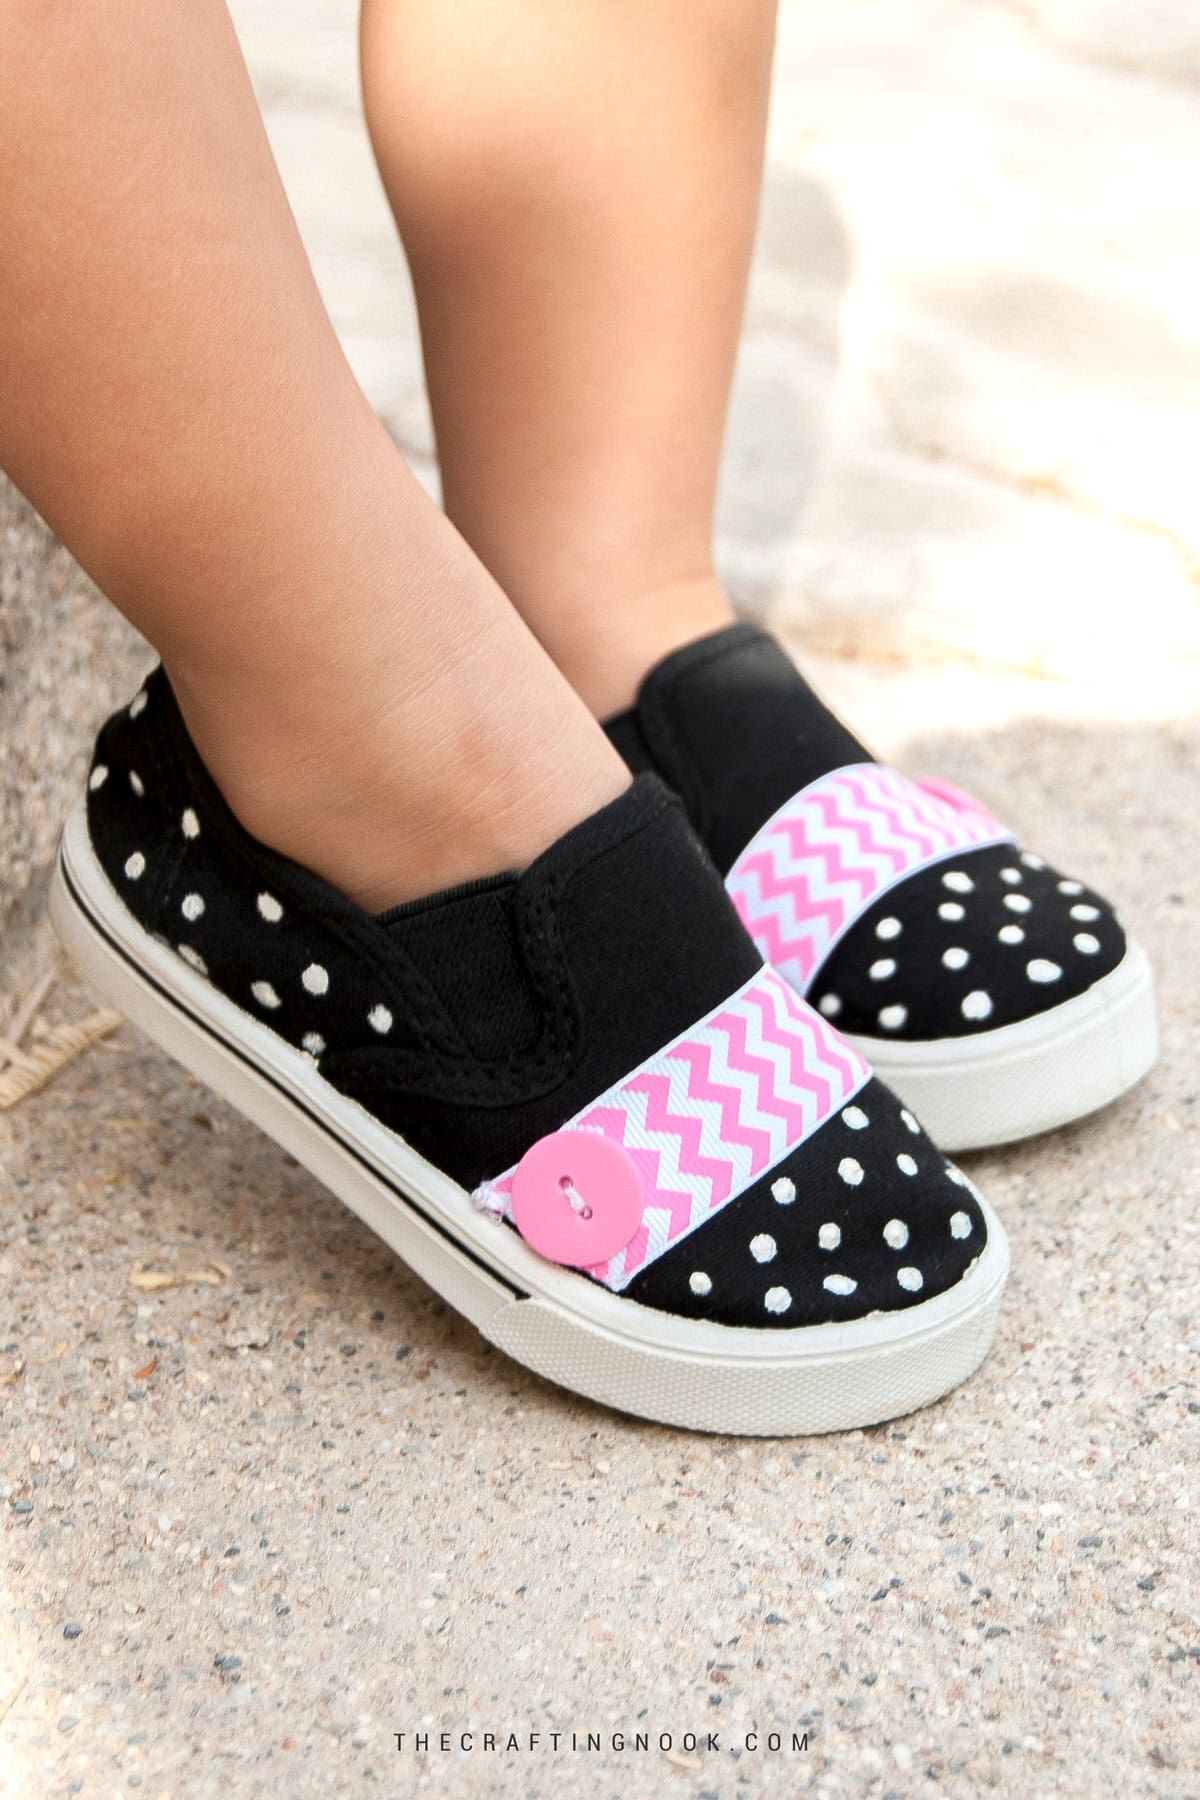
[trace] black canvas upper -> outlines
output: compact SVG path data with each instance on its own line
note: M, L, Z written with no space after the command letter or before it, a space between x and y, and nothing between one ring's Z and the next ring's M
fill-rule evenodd
M1122 962L1128 942L1109 902L1012 844L965 849L946 862L917 870L881 894L839 940L813 977L808 997L846 1033L921 1041L971 1035L1028 1018L1082 993ZM759 627L741 622L670 654L647 675L633 708L606 723L608 735L633 769L656 771L682 796L690 817L722 874L726 874L758 830L798 791L839 767L875 760L816 694L777 642ZM952 872L970 885L948 888L944 878Z
M874 759L818 697L774 638L757 627L743 621L665 657L644 679L634 708L606 722L606 732L632 769L657 771L683 799L689 815L722 875L727 873L756 830L799 790L831 769Z
M561 839L525 871L484 880L373 916L307 871L253 839L231 813L193 747L162 670L99 734L88 790L89 832L100 863L119 898L139 922L251 1017L312 1057L324 1077L467 1189L495 1176L737 990L762 966L676 797L650 772L637 777L628 792ZM870 1082L858 1100L870 1126L835 1115L741 1195L633 1278L630 1299L732 1325L790 1327L911 1306L957 1282L985 1245L982 1211L882 1084ZM837 1254L817 1242L820 1225L841 1220ZM906 1221L903 1253L883 1235L898 1218ZM781 1179L794 1184L796 1204L782 1205L775 1190ZM847 1176L849 1136L860 1174ZM710 1283L702 1295L692 1282L698 1271ZM771 1220L771 1258L760 1252Z
M193 747L162 669L149 679L144 709L116 714L101 731L93 766L109 770L103 786L88 790L92 842L114 888L141 923L165 941L198 957L215 986L299 1049L317 1032L321 1072L467 1187L501 1171L544 1135L741 986L761 963L675 800L653 775L637 779L626 794L570 832L521 875L503 875L372 916L322 880L253 839L233 816ZM308 992L303 972L314 967L327 972L326 992ZM260 894L280 904L282 917L269 922L259 909ZM369 1022L380 1005L392 1016L385 1036ZM133 881L125 873L130 856L144 856L145 870ZM280 1004L262 1005L253 989L265 981ZM189 896L199 896L204 912L191 920L184 909ZM199 829L189 837L180 822L190 807Z

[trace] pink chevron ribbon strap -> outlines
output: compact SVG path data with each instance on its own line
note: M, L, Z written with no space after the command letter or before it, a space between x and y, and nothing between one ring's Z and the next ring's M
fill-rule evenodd
M842 767L802 789L765 823L735 861L725 884L743 921L763 956L803 993L841 936L881 894L918 870L973 847L1014 841L1013 835L967 795L943 782L916 782L885 766L868 763Z
M843 1107L870 1077L869 1065L773 970L765 966L726 1001L563 1125L562 1131L598 1131L622 1147L640 1173L643 1195L642 1219L625 1247L587 1271L615 1292L624 1288L634 1275L736 1198ZM510 1215L514 1168L475 1192L476 1203L490 1211Z

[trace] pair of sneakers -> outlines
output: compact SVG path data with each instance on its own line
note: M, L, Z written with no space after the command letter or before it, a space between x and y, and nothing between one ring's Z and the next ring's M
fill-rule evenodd
M57 930L90 979L137 1025L288 1149L500 1349L566 1388L637 1415L684 1427L750 1435L819 1432L873 1424L933 1401L970 1375L989 1350L1009 1263L1003 1227L968 1178L941 1154L1043 1131L1113 1099L1150 1067L1156 1048L1150 968L1102 897L1049 867L965 794L879 766L818 700L769 636L740 624L668 657L608 732L636 774L629 791L549 848L531 867L372 915L246 834L205 772L161 669L100 733L84 799L65 829L50 902Z

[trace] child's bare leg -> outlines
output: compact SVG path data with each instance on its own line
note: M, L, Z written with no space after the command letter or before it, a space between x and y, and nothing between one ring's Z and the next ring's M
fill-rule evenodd
M94 577L162 653L198 748L247 828L375 907L527 860L622 788L627 776L585 710L463 541L425 497L357 389L324 311L282 191L229 18L219 0L168 8L147 0L95 0L83 7L14 0L5 8L0 81L0 461Z

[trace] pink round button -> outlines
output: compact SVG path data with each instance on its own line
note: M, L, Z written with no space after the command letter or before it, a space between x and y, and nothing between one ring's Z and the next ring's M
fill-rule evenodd
M566 1129L545 1136L528 1150L516 1168L511 1185L511 1216L522 1236L543 1257L565 1266L583 1268L606 1261L629 1243L642 1221L644 1198L640 1172L623 1147L598 1132Z

